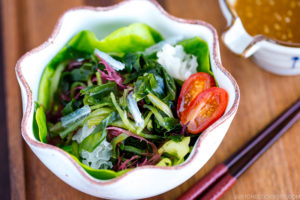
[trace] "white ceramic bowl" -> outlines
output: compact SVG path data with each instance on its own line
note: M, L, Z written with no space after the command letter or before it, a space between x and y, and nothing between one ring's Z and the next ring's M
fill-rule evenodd
M227 31L223 33L223 41L231 51L246 58L252 56L253 60L261 67L266 70L276 74L283 75L295 75L300 74L300 43L292 43L284 42L272 39L268 37L262 35L250 36L246 31L240 19L237 14L233 8L236 0L219 0L220 7L227 21L227 25L228 27Z
M23 138L40 160L56 175L62 180L73 187L81 191L94 196L111 199L132 199L145 198L163 193L179 185L188 179L198 171L208 160L219 146L237 111L239 102L239 89L235 81L232 77L223 67L220 60L218 40L215 29L210 25L205 22L179 19L169 15L155 1L137 0L123 2L114 6L102 8L84 7L75 8L68 11L61 17L50 38L40 46L25 54L18 62L16 66L17 77L21 88L24 114L21 126ZM182 165L171 167L146 166L137 168L115 179L104 181L95 179L87 173L66 153L58 147L38 142L34 137L32 129L33 113L33 102L37 100L39 83L43 70L47 64L54 56L74 34L83 29L92 30L100 38L104 37L116 29L130 24L134 22L144 22L156 29L166 38L177 35L181 35L189 37L198 36L204 39L208 43L210 51L210 57L212 69L220 86L228 91L229 95L229 103L225 114L216 122L206 130L202 134L197 141L192 152L187 160Z

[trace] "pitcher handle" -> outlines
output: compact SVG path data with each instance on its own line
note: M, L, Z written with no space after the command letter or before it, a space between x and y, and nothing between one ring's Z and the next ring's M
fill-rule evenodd
M248 34L245 30L240 19L236 18L233 23L227 31L223 33L222 37L224 42L229 49L233 52L239 55L243 56L247 58L253 54L259 49L259 45L253 44L255 45L252 45L253 39L253 37Z

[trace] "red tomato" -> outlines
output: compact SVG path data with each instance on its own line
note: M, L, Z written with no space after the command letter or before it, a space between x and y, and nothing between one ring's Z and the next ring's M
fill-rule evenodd
M216 86L216 85L215 81L213 77L207 73L201 72L192 75L185 81L181 89L177 104L177 113L180 118L182 112L186 109L192 100L201 92L208 88Z
M228 102L228 93L224 89L216 87L211 88L207 89L200 93L190 104L182 113L181 120L182 125L188 123L187 128L188 132L194 134L198 134L204 130L222 116L227 106Z

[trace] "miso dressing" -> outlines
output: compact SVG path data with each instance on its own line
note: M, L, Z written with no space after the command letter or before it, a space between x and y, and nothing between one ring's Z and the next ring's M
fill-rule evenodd
M234 8L241 20L247 32L252 36L261 34L269 37L275 39L287 42L300 43L300 0L236 0Z

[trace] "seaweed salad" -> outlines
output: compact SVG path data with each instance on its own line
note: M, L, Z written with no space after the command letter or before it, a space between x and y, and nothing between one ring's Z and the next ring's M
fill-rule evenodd
M147 165L166 166L174 166L183 163L187 158L199 134L224 114L228 100L228 93L223 89L218 87L210 67L209 50L207 43L199 37L186 38L181 36L168 37L165 41L161 34L148 25L140 23L135 23L128 26L119 28L100 41L93 32L85 30L81 31L71 38L47 65L40 80L38 100L35 104L33 127L35 138L41 142L57 146L65 151L70 155L93 177L103 180L114 178L134 168Z

